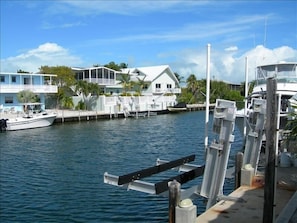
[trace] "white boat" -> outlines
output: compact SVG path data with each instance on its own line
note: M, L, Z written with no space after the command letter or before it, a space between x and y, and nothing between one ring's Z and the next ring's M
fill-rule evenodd
M40 103L28 103L24 105L25 111L26 110L24 115L19 117L10 117L7 119L3 119L1 120L2 124L0 125L3 125L1 130L5 130L9 131L20 130L36 128L46 127L52 125L55 120L57 115L55 114L50 114L45 111L40 110Z
M252 101L254 98L261 99L266 99L267 79L272 77L276 79L276 92L278 103L278 112L279 124L278 129L284 129L287 122L288 116L293 109L290 103L297 93L297 62L282 62L278 63L260 66L257 67L256 72L255 84L253 88L252 92L248 97L247 107L244 113L244 109L238 111L236 115L236 124L243 133L243 128L244 118L251 118L253 112ZM248 133L249 126L245 126L247 127L247 131Z

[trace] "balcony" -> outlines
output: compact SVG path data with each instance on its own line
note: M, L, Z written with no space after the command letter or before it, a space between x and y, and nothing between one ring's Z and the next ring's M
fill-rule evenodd
M23 90L29 90L36 94L41 93L57 93L58 91L58 89L56 85L16 85L4 84L0 84L0 93L17 93Z

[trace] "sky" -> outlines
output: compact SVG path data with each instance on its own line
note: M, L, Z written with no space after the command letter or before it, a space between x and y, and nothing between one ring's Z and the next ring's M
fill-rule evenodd
M262 1L250 0L211 0L207 1L175 0L83 0L0 0L0 44L1 72L15 72L19 69L30 72L38 72L41 66L91 67L95 65L104 65L112 61L118 64L125 63L130 67L169 65L173 72L178 73L185 81L190 74L195 74L197 79L206 79L207 44L210 44L210 75L212 79L234 83L242 83L245 79L245 62L247 57L249 80L254 79L254 71L256 66L284 61L292 62L297 60L297 0L266 0Z

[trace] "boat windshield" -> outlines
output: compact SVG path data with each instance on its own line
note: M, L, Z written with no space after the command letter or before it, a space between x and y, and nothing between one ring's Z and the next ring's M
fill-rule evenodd
M285 63L283 64L276 64L263 66L257 67L257 71L256 78L258 84L263 84L265 83L267 78L271 78L272 77L276 78L279 83L297 83L297 71L296 66L297 64L293 63Z

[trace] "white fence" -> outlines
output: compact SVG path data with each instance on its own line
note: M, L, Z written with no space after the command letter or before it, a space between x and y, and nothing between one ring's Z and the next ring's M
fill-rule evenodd
M174 106L176 103L176 95L170 96L156 96L150 95L152 96L100 96L97 98L90 98L87 102L89 110L97 111L108 114L114 114L128 112L157 111L162 110L166 110L168 106ZM73 97L73 101L75 106L80 102L78 101L85 101L80 97Z

